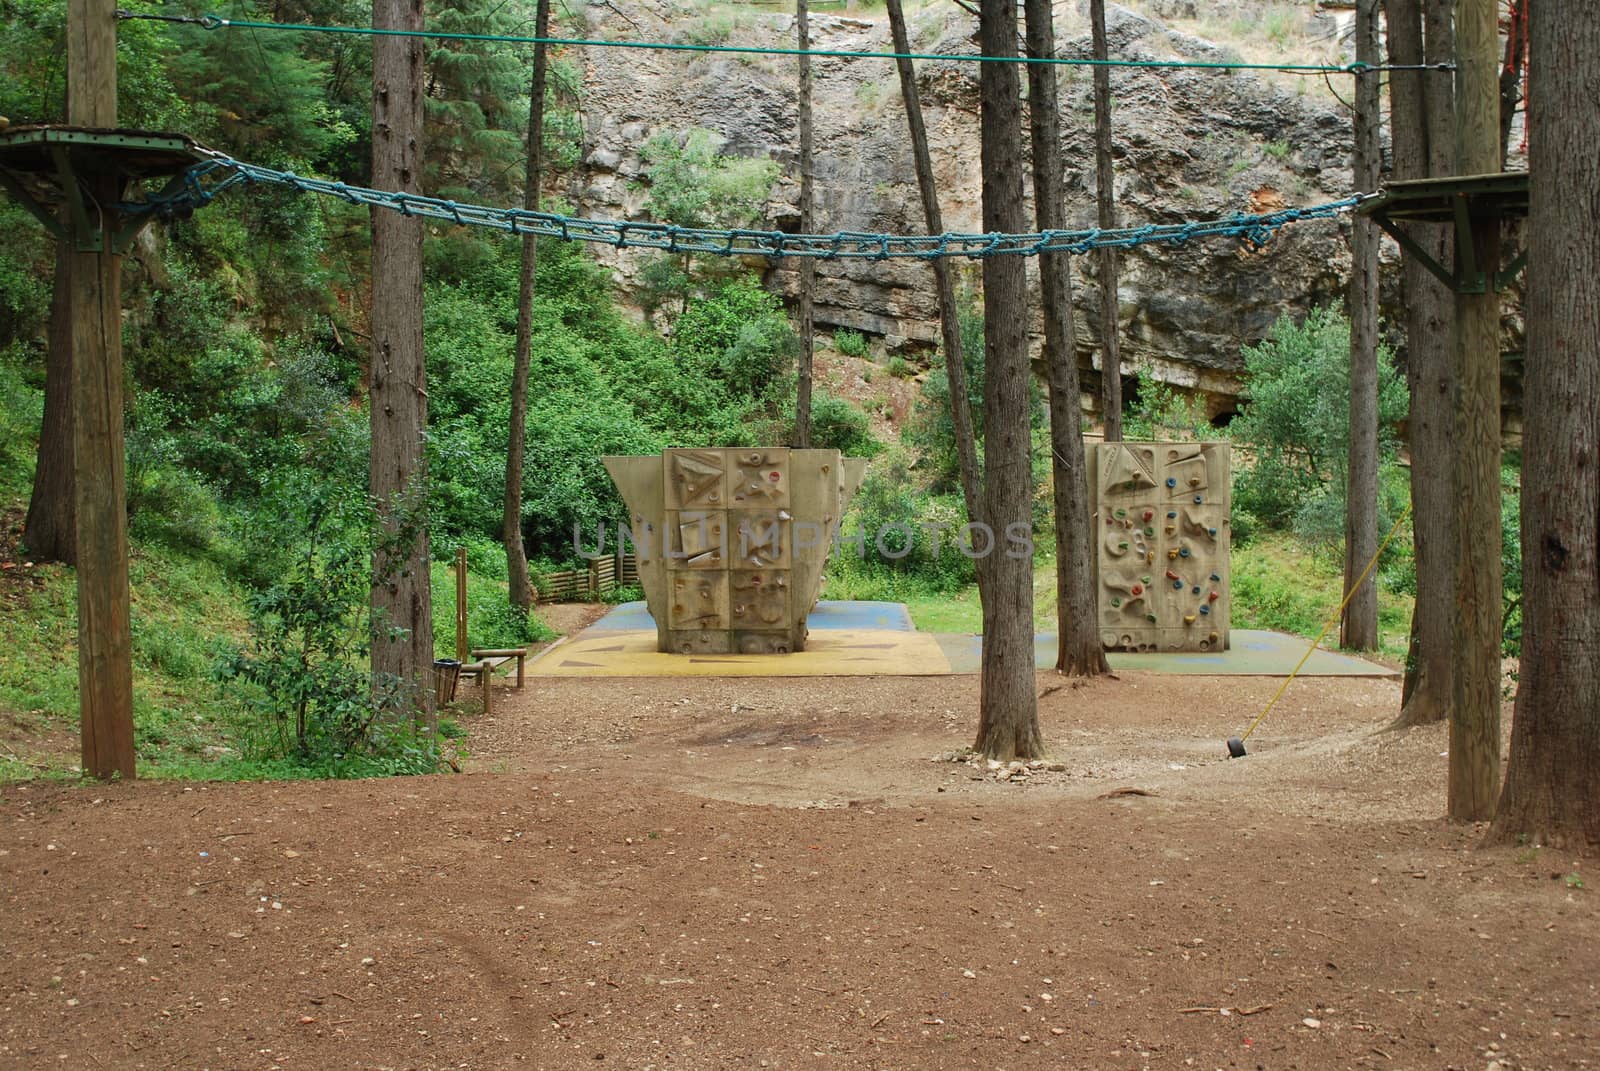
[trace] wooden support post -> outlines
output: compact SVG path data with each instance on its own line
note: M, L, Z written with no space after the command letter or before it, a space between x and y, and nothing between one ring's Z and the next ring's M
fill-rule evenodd
M456 660L464 664L468 656L467 597L467 564L465 547L457 549L454 569L456 576L456 597L455 612L456 634Z
M1459 384L1454 427L1459 455L1455 492L1457 515L1456 582L1453 647L1459 669L1454 679L1449 750L1448 815L1456 820L1477 821L1492 819L1500 787L1501 632L1502 598L1501 572L1499 300L1492 277L1499 260L1500 219L1491 215L1471 219L1471 242L1458 242L1456 253L1461 288L1456 295L1454 344ZM1456 10L1456 162L1458 175L1488 174L1500 170L1498 61L1496 0L1459 0ZM1484 286L1476 288L1462 272L1469 267L1485 274Z
M73 385L81 753L84 773L99 778L134 778L130 605L126 524L121 334L121 258L111 250L117 226L116 207L122 193L114 173L80 175L85 193L99 211L86 225L99 235L99 252L82 252L94 236L77 223L70 243L61 244L70 259L69 309L74 380ZM117 123L115 0L68 0L68 120L75 126L111 128Z

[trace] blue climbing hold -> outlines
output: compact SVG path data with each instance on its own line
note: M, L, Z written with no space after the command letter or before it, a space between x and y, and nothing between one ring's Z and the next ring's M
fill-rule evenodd
M1172 477L1168 477L1166 481L1166 487L1172 488L1176 486L1176 479Z

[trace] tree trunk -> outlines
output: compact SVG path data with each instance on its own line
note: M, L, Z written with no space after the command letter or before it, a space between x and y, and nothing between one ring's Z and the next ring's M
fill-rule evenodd
M1100 278L1100 325L1102 356L1102 418L1105 442L1122 441L1122 408L1119 309L1119 280L1118 249L1107 244L1098 250ZM1098 227L1109 230L1117 226L1112 149L1110 70L1103 62L1093 68L1095 124L1097 210ZM1094 60L1106 61L1109 57L1103 0L1089 0Z
M808 235L814 231L814 171L811 61L808 52L810 45L808 0L796 0L799 78L798 105L800 188L800 232ZM803 256L800 260L799 328L800 344L797 379L795 447L809 448L811 441L811 415L813 384L815 259Z
M1031 537L1025 549L1006 541L1008 533L1029 531L1031 498L1026 262L1019 256L996 256L983 261L986 371L985 408L985 521L994 529L993 550L980 580L983 621L980 717L975 749L988 757L1004 760L1038 757L1043 751L1034 686ZM990 232L1019 233L1025 230L1020 81L1015 63L984 63L980 73L982 208L983 228ZM982 0L980 11L980 49L985 56L1016 56L1015 0Z
M532 606L533 595L522 531L522 499L528 387L532 339L532 315L537 265L537 236L525 235L522 240L517 325L511 394L502 533L508 568L508 595L511 604L525 612ZM531 78L524 207L534 212L539 209L542 171L543 118L547 72L547 47L541 43L535 45ZM537 0L534 36L541 38L548 36L550 0Z
M1600 100L1600 21L1588 6L1544 5L1532 10L1530 69L1539 71L1540 92L1530 100L1530 171L1533 183L1528 230L1529 264L1524 419L1525 466L1522 490L1522 523L1524 620L1520 677L1506 782L1493 832L1500 839L1524 838L1553 848L1600 850L1600 519L1600 326L1600 219L1596 216L1595 191L1600 188L1600 112L1576 103Z
M47 344L44 409L33 485L24 527L24 544L35 559L72 564L76 562L75 508L73 478L74 458L72 328L70 305L72 249L66 241L58 241Z
M1471 230L1477 265L1490 268L1482 293L1459 293L1456 297L1455 351L1461 380L1454 431L1460 457L1455 480L1457 543L1453 653L1459 667L1454 683L1450 736L1448 814L1456 820L1479 821L1492 818L1500 789L1501 629L1502 591L1501 576L1499 299L1491 273L1498 261L1500 230L1498 217L1474 218ZM1464 175L1492 173L1499 167L1496 0L1459 0L1456 17L1457 73L1457 171Z
M1405 255L1402 276L1406 320L1412 520L1418 591L1432 594L1416 600L1413 615L1413 657L1409 658L1401 712L1394 727L1442 722L1449 714L1456 663L1451 652L1454 597L1454 505L1452 494L1455 447L1451 433L1456 378L1450 341L1454 295L1412 256ZM1391 83L1395 179L1402 180L1449 174L1453 167L1453 104L1449 74L1436 71L1395 71ZM1390 62L1401 66L1454 60L1453 0L1387 0ZM1441 264L1452 264L1454 253L1448 225L1407 224L1411 236Z
M371 659L375 701L397 686L403 706L427 714L434 710L431 686L432 638L428 535L426 526L427 482L423 445L428 415L423 344L422 220L379 207L372 208L372 266L370 402L371 435L370 490L379 511L379 545L375 553L371 604L373 639ZM381 35L373 41L374 98L372 182L378 189L420 193L423 49L419 38ZM374 0L373 25L378 29L418 31L423 27L422 0Z
M1350 389L1344 587L1349 596L1341 626L1340 647L1349 650L1373 650L1379 645L1377 586L1373 576L1357 585L1378 547L1378 299L1379 273L1377 225L1368 217L1358 215L1352 222L1351 244L1352 264L1348 304L1351 319L1349 385ZM1375 68L1356 75L1353 172L1356 191L1369 193L1377 188L1380 168L1380 112L1378 0L1356 0L1356 61Z
M1057 671L1073 676L1091 676L1110 672L1096 622L1097 613L1079 379L1073 343L1070 260L1064 251L1039 256L1050 418L1057 590L1058 644ZM1054 66L1036 63L1028 65L1029 107L1036 225L1040 231L1064 229L1063 184L1057 75ZM1025 0L1026 42L1028 55L1037 59L1054 55L1055 43L1050 0Z
M938 297L941 335L963 495L969 520L982 523L984 511L977 465L975 439L956 301L949 262L941 257L929 260ZM912 61L902 57L896 60L925 220L928 234L938 234L944 231L936 184ZM895 52L903 57L911 50L900 0L886 0ZM977 560L979 574L983 571L985 559Z

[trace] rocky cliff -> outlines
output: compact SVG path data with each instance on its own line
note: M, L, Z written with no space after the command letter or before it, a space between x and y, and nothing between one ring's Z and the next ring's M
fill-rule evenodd
M1124 224L1164 223L1330 201L1350 193L1348 115L1320 80L1228 70L1117 69L1112 73L1117 195ZM794 229L798 218L796 72L792 58L590 48L583 50L585 138L581 163L564 192L582 214L643 220L648 189L639 150L654 133L707 127L725 138L724 153L770 156L785 168L768 206L771 226ZM1223 240L1139 248L1123 257L1120 308L1128 372L1205 391L1215 411L1231 410L1241 368L1240 345L1261 339L1278 316L1339 298L1348 262L1341 221L1294 224L1257 251ZM910 157L904 113L890 60L814 60L818 230L925 232ZM880 338L890 351L930 349L939 334L927 268L913 261L820 263L816 294L818 328L850 327ZM1108 6L1111 55L1121 58L1243 62L1264 4L1231 3L1197 12L1194 0L1146 0L1142 11ZM980 230L977 64L937 60L918 62L918 73L947 228ZM725 6L702 11L648 2L588 6L589 35L793 48L793 14L769 7ZM1071 226L1091 227L1095 221L1092 82L1087 68L1061 68L1068 212ZM911 12L914 50L940 55L975 54L975 20L955 4L939 4ZM812 19L814 49L889 51L888 21L881 15L815 15ZM1076 335L1087 390L1096 383L1098 287L1093 256L1076 258ZM1291 41L1255 40L1262 53L1305 62L1305 44L1321 39L1319 59L1338 58L1337 25L1326 15L1323 34L1306 34L1308 14L1301 5ZM1060 55L1089 56L1088 16L1070 2L1056 11ZM624 289L632 284L640 262L633 250L599 252ZM768 272L768 284L792 297L798 275L788 264ZM1225 47L1200 34L1218 24L1233 30L1234 43ZM1347 77L1329 87L1348 94ZM1301 50L1288 57L1273 44Z

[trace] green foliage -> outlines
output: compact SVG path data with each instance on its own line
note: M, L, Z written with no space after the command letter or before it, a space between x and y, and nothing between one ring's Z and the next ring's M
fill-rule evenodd
M469 647L492 648L516 647L555 639L556 634L534 615L525 613L510 603L506 589L504 549L496 544L476 540L469 543L467 594L467 634ZM454 657L456 646L456 580L452 564L435 560L431 570L434 648L437 657Z
M861 591L865 582L910 584L923 591L954 592L975 581L974 563L956 547L957 531L968 521L959 496L926 494L913 476L908 456L903 451L891 451L873 463L841 525L841 543L831 559L829 574ZM932 535L928 527L942 530Z
M283 556L275 582L250 595L251 643L218 664L219 677L245 687L247 704L257 718L244 739L251 758L293 760L337 774L350 756L365 755L397 761L401 770L427 773L437 762L437 744L411 726L415 697L405 695L401 680L375 677L368 664L372 641L397 630L391 623L369 621L368 596L373 582L372 561L394 558L383 548L408 545L422 521L420 514L401 515L395 533L375 539L378 517L368 500L347 488L310 476L293 481L294 505L284 499L286 528L299 537L294 552Z
M1342 539L1349 422L1349 323L1335 307L1313 310L1301 324L1282 317L1262 345L1245 348L1248 398L1228 432L1250 452L1250 460L1235 482L1235 506L1274 530L1291 527L1305 539L1329 543ZM1395 427L1406 414L1406 387L1386 350L1379 350L1379 409L1380 463L1393 464L1396 451Z
M859 359L866 359L869 355L869 350L866 338L860 332L845 328L835 331L833 335L834 346L841 355Z
M892 377L907 379L912 378L916 370L902 357L896 355L891 357L887 365L887 371Z
M1124 406L1123 427L1125 439L1155 441L1211 439L1218 433L1210 425L1201 401L1160 381L1151 379L1141 383L1139 393Z
M959 456L957 452L947 373L945 367L946 355L941 350L934 358L903 439L921 455L918 464L931 490L937 493L948 493L960 489ZM959 322L972 423L978 442L978 454L981 464L983 429L984 353L983 318L972 293L963 294L959 307Z
M811 418L811 439L813 447L838 449L845 457L871 458L882 452L885 446L873 435L867 414L848 400L837 398L825 392L819 391L813 394Z
M0 348L0 500L27 494L33 479L38 428L43 412L43 395L41 390L28 382L15 348L7 349Z

